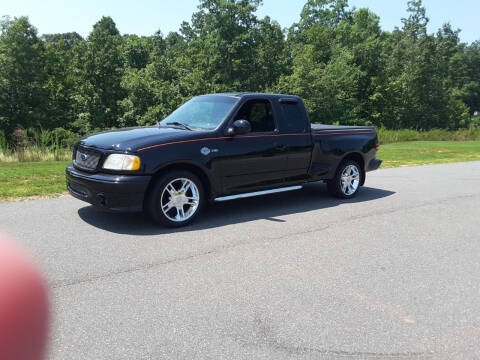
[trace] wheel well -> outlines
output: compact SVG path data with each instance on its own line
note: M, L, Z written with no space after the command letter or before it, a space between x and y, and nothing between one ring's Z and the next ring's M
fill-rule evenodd
M362 173L362 179L360 185L361 186L365 185L364 184L366 175L365 170L365 161L363 157L360 153L351 153L344 157L342 161L352 160L356 162L360 165Z
M199 167L191 164L185 163L179 163L175 164L172 164L158 170L153 176L150 182L149 187L147 194L150 188L160 176L170 171L177 170L185 170L190 172L196 175L201 181L205 191L206 199L210 198L212 189L210 181L208 177L203 170Z
M365 162L363 156L359 153L352 153L344 157L342 161L351 160L352 160L358 163L362 169L363 171L365 167Z

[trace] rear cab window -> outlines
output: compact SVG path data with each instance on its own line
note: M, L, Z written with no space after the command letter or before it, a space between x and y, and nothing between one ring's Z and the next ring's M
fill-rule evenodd
M309 124L306 113L305 109L302 103L296 99L292 98L280 98L279 101L279 106L281 114L280 131L283 133L304 133L309 131Z

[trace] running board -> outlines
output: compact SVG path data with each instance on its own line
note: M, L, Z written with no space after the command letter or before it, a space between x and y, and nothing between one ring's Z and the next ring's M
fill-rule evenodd
M215 198L214 200L217 202L220 202L232 200L243 198L247 198L252 197L265 195L290 191L302 189L304 187L299 185L300 186L295 186L285 187L268 190L239 194Z

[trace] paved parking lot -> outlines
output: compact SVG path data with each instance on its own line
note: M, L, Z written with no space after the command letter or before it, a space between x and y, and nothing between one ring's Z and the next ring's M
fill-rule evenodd
M50 283L53 317L49 359L268 359L393 358L472 359L480 356L480 162L454 164L381 170L370 174L357 199L345 202L330 198L323 184L313 184L299 191L214 205L192 226L177 230L158 228L137 215L103 213L69 196L53 199L0 204L0 228L26 247L42 267Z

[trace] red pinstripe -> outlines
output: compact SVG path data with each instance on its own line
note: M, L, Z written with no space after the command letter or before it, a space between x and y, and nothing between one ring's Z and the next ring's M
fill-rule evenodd
M360 132L343 132L321 133L303 133L281 134L275 134L255 135L251 135L241 136L235 137L235 139L254 138L269 137L292 136L312 136L310 135L316 136L337 135L360 134L369 134L374 132L372 131ZM194 142L205 141L212 141L219 140L232 139L232 137L216 137L212 138L208 138L194 139L184 140L153 145L146 147L138 149L139 152L147 150L154 148L160 147L177 144Z

